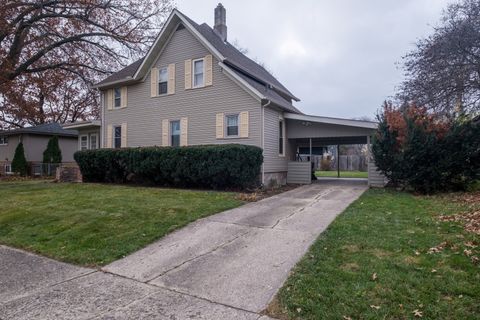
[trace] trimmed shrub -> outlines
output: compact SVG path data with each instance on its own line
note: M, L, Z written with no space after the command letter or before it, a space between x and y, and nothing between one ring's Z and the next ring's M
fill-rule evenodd
M257 185L263 159L261 148L250 146L234 144L228 145L211 145L180 147L152 147L90 150L76 152L74 157L80 168L85 182L101 182L124 183L134 181L140 183L179 187L224 189L231 188L245 188Z
M21 141L17 146L15 150L14 157L11 164L13 172L18 174L22 176L26 176L28 172L28 164L25 156L23 144Z
M58 136L54 136L49 139L46 150L43 153L43 163L53 163L57 164L62 162L62 155L61 150L59 146Z
M372 150L377 167L383 172L393 185L408 187L416 191L424 193L430 193L453 190L465 190L475 181L480 179L480 125L468 119L461 118L454 120L436 117L422 108L413 105L400 109L394 108L390 105L385 105L385 111L378 116L379 126L373 141Z

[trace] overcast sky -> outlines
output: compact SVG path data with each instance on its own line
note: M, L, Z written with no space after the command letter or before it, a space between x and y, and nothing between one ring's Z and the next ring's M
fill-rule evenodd
M453 0L318 0L222 0L227 12L228 40L232 42L236 39L239 44L249 50L249 56L263 62L283 84L301 100L295 105L308 114L349 118L367 116L373 118L382 101L393 95L402 78L402 72L397 65L403 55L411 49L416 39L429 34L433 25L438 23L442 9ZM176 0L177 8L198 23L213 25L213 11L219 0Z

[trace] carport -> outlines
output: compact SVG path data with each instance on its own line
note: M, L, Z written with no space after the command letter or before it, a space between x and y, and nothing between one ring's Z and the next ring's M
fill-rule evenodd
M337 146L337 152L340 145L363 144L367 144L368 156L368 183L370 186L383 187L385 183L385 177L377 170L370 153L370 147L371 137L374 133L377 127L377 123L369 121L344 119L288 113L285 114L289 153L292 157L288 161L287 183L311 184L311 160L315 150L319 150L324 147L333 145ZM306 157L299 154L299 149L308 150ZM337 164L338 176L341 167ZM336 160L339 161L339 155Z

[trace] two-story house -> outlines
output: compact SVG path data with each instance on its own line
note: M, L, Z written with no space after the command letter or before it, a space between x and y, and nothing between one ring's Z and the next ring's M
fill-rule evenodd
M266 184L270 182L286 183L290 162L292 167L291 172L295 174L294 161L299 147L317 145L322 146L326 143L341 143L330 138L335 137L357 137L346 142L366 143L376 124L369 122L308 116L299 111L291 102L300 100L261 66L244 55L227 41L226 9L220 3L215 9L215 22L213 28L204 23L200 25L174 9L146 56L107 78L96 85L102 96L101 133L101 148L114 148L148 146L180 146L235 143L259 146L264 150L264 161L261 180ZM309 180L309 167L304 165L306 174ZM81 136L81 128L76 128Z

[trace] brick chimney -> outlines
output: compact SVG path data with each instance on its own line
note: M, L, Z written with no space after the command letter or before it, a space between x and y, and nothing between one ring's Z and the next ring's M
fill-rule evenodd
M219 3L214 12L214 29L216 32L224 42L227 41L227 35L226 14L226 10L221 3Z

